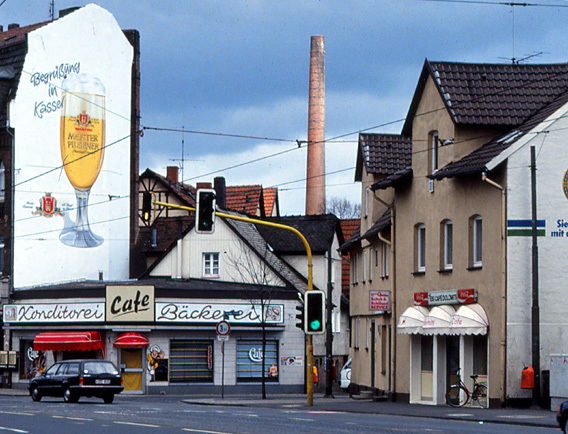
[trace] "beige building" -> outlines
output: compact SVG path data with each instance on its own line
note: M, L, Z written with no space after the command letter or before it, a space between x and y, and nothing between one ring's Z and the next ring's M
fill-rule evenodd
M529 143L536 126L555 113L566 101L566 65L479 65L426 61L404 125L400 135L360 134L356 178L361 184L361 229L342 246L342 252L351 254L350 312L351 316L352 390L370 389L398 400L426 404L445 404L448 386L455 383L459 376L471 390L473 386L472 374L488 385L488 404L494 406L512 399L531 397L519 387L523 360L528 366L531 361L530 349L525 346L527 330L524 326L530 306L530 275L508 275L508 270L524 270L517 265L521 261L530 266L531 250L507 251L508 238L520 235L517 230L507 232L507 227L530 220L530 207L518 200L519 191L530 193L528 166L511 162L517 149ZM528 171L524 177L516 175L519 169ZM517 349L515 342L523 342L523 351ZM545 360L548 355L541 349L540 359ZM516 362L512 370L508 360ZM508 204L508 196L516 198Z

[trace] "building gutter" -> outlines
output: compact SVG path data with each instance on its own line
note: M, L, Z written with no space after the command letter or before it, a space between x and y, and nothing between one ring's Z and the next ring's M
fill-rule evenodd
M502 309L501 314L502 326L500 350L503 372L501 376L501 390L500 399L503 404L506 400L507 368L507 355L506 351L507 343L507 253L506 232L507 228L506 211L506 189L499 184L488 178L486 172L483 172L481 180L485 182L501 191L502 224L501 227L502 249L502 279L501 286Z
M396 271L395 224L395 206L386 202L377 195L376 191L373 191L375 199L376 199L387 208L391 211L391 241L389 242L378 232L378 239L390 246L391 254L391 259L390 263L392 280L391 278L391 293L392 297L391 302L391 307L392 311L391 316L391 325L392 327L393 318L396 322L397 314L396 291ZM396 326L390 328L390 336L392 344L392 351L389 355L389 369L390 367L388 393L393 400L395 399L394 395L396 392L396 363L393 362L396 357L397 351L397 339Z

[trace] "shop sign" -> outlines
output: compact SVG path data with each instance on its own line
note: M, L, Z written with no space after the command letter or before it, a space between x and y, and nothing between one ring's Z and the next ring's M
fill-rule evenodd
M222 321L225 317L226 311L231 313L230 323L245 324L261 324L261 304L226 304L204 303L164 302L156 302L156 322L167 323L185 322L200 323L209 323ZM265 308L265 322L272 325L284 323L284 305L271 305Z
M106 293L106 316L108 322L127 322L154 321L154 286L107 286Z
M104 303L65 303L49 304L35 303L32 304L5 305L3 311L3 319L4 323L41 323L100 322L104 322Z
M457 289L455 290L436 291L424 292L418 292L414 293L414 304L421 306L446 305L449 304L469 304L477 302L477 291L474 289Z
M371 290L369 292L369 296L370 310L379 313L387 313L391 311L391 291L387 291Z

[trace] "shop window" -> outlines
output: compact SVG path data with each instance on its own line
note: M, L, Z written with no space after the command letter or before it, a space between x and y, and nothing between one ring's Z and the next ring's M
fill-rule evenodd
M487 376L487 335L473 335L473 375Z
M442 240L441 245L442 250L441 255L442 262L441 269L445 271L453 270L453 222L450 220L443 220L441 227L441 236Z
M423 335L421 337L421 399L427 401L433 400L433 336Z
M213 382L213 340L172 340L170 343L170 364L169 369L170 379L170 383L184 383Z
M424 224L418 224L415 228L415 272L420 273L425 273L426 251L426 228Z
M20 369L19 368L20 375L20 379L24 380L33 378L46 370L46 357L44 351L38 351L33 349L33 340L26 340L22 339L20 342L20 355L19 359Z
M237 357L236 368L237 382L259 382L262 378L262 360L263 356L262 345L262 340L244 340L237 340ZM265 344L264 363L265 369L264 373L265 381L274 382L278 381L278 340L267 340Z
M476 215L470 218L469 231L470 268L482 268L482 216Z
M219 277L219 253L218 252L214 253L203 253L203 277Z

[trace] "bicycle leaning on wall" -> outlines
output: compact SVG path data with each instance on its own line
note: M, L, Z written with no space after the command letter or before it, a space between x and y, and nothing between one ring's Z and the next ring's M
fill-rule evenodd
M453 407L463 407L471 400L476 401L482 407L487 408L488 406L487 383L481 383L477 381L478 375L471 375L470 378L472 378L474 383L472 392L471 393L465 384L461 379L461 376L459 375L460 369L456 373L458 380L456 383L449 386L446 396L447 403Z

